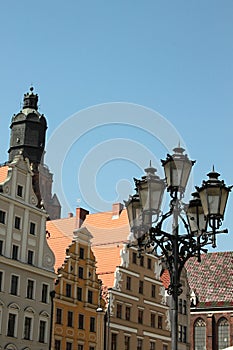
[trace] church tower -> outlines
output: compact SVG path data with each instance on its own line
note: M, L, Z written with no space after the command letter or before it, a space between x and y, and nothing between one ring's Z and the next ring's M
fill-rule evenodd
M24 94L23 108L19 113L13 116L11 123L11 133L9 155L9 161L11 162L17 154L21 153L25 157L29 159L30 165L32 162L34 166L39 165L44 151L45 143L45 138L47 126L47 123L44 115L38 112L38 95L33 93L33 87L31 87L29 93Z
M31 87L29 93L24 94L23 107L20 112L13 116L10 127L11 131L9 155L9 162L12 162L15 156L19 154L22 154L24 158L28 158L33 172L33 187L35 192L38 199L38 207L42 209L43 205L40 189L39 178L39 165L44 151L45 145L45 138L47 126L47 123L44 115L38 112L38 95L33 93L33 87Z

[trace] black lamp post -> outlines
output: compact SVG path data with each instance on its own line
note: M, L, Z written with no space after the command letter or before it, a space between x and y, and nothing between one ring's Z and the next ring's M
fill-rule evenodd
M170 284L168 290L168 294L172 296L171 317L172 339L172 350L178 350L177 346L178 342L178 297L182 292L182 286L180 280L182 270L187 260L191 257L197 256L199 262L201 258L201 252L208 252L204 247L210 244L216 248L216 234L221 233L227 233L227 230L219 231L223 218L228 197L231 187L226 187L223 181L218 180L219 174L214 171L208 174L209 180L203 182L202 187L196 187L197 191L193 196L188 205L182 201L191 170L195 162L190 160L184 153L184 149L179 146L174 149L174 155L167 155L166 160L162 160L162 164L165 174L165 180L161 179L155 174L156 170L150 164L149 168L145 169L146 173L140 180L134 179L136 187L136 194L129 197L129 201L125 202L131 229L137 242L139 253L143 251L153 253L158 256L158 249L160 249L160 257L168 270L170 275ZM169 212L163 214L161 211L161 206L163 194L166 187L171 197ZM172 228L171 232L167 232L162 229L163 222L170 217L172 217ZM180 233L179 228L180 222L186 233ZM209 226L212 231L207 231Z

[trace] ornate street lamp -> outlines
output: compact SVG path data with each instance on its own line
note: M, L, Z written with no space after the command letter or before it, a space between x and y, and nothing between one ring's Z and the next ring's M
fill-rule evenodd
M199 194L200 193L196 192L192 194L193 198L190 201L186 208L186 214L188 223L190 230L193 235L198 237L205 233L207 228L207 222L203 209Z
M178 192L183 195L188 181L192 166L194 165L195 161L189 160L188 156L183 154L184 149L179 146L173 149L174 153L175 152L172 156L168 154L166 160L161 160L162 164L165 173L167 185L167 189L172 195Z
M165 174L165 181L161 179L155 174L156 170L150 164L149 168L145 169L146 173L140 180L134 179L136 186L136 195L130 196L129 200L125 203L129 219L131 229L137 242L139 253L143 251L153 253L158 256L157 249L160 248L160 257L170 273L170 284L168 288L168 292L172 297L171 316L172 338L172 350L177 350L178 338L178 297L182 292L180 280L182 270L187 260L191 257L197 257L199 262L201 258L201 252L208 252L204 247L210 244L216 248L216 234L228 231L227 230L217 231L221 226L228 197L231 187L226 187L223 181L218 180L219 174L214 171L208 174L209 180L203 182L202 187L196 187L197 191L193 196L188 205L183 203L182 200L192 167L196 161L191 161L180 146L174 148L174 155L167 155L166 160L162 160L162 164ZM171 197L169 212L162 214L161 210L161 205L165 186ZM167 232L162 229L164 221L172 216L172 232ZM183 223L184 233L179 233L179 223ZM212 229L208 232L208 225Z

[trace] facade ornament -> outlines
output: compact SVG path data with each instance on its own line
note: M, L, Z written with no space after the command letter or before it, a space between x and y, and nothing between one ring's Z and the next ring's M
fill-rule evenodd
M122 280L122 275L120 271L119 272L119 268L116 268L114 275L114 289L116 289L120 291L121 291L121 283L120 283Z
M166 326L166 330L171 331L171 326L170 313L169 308L166 312L166 317L165 322Z
M154 271L156 279L160 279L161 272L162 270L162 266L158 260L156 263L155 261L154 270Z
M166 305L166 297L165 288L162 286L161 285L159 294L162 298L161 299L161 304Z
M129 264L129 251L127 247L127 244L124 244L123 247L120 252L121 260L121 266L127 268L128 268Z

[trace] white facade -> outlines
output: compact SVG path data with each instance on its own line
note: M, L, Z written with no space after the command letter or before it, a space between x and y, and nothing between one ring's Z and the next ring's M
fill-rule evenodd
M8 175L4 182L0 184L0 305L0 349L12 349L16 350L27 349L49 349L50 335L50 325L51 307L50 292L53 288L53 284L55 276L54 271L54 255L47 243L46 234L46 227L47 213L42 209L37 208L37 197L33 189L32 182L33 174L30 168L29 161L24 159L22 155L17 155L11 163L7 164L8 168Z

